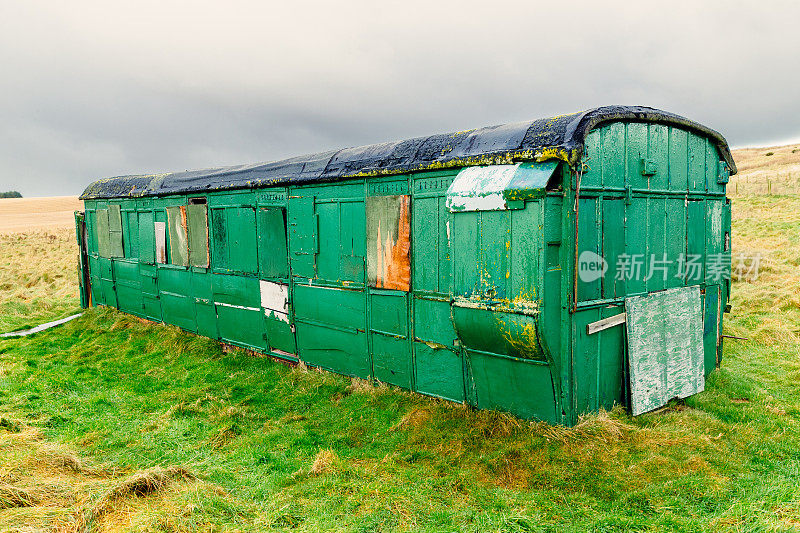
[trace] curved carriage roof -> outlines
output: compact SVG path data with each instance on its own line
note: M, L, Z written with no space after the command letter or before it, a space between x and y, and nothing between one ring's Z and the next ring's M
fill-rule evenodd
M375 176L462 166L510 163L520 161L558 159L575 166L581 156L587 133L602 123L621 120L664 124L681 127L709 138L717 147L733 174L737 171L727 142L720 133L683 117L649 107L633 106L606 106L587 111L530 121L345 149L297 157L275 162L159 174L121 176L95 181L83 193L80 199L151 196L199 192L203 191L266 187L272 185L303 184L334 181L361 176Z

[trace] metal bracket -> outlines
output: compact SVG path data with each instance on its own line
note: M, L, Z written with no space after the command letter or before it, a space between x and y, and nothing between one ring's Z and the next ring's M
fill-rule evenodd
M657 165L655 161L651 159L647 158L640 158L641 174L644 176L651 176L657 174Z
M724 161L719 161L718 165L717 184L726 184L729 182L729 178L730 172L727 165Z

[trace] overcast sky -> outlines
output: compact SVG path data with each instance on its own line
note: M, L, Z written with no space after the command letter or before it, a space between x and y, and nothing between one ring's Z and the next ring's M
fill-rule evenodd
M800 2L715 2L503 2L371 1L303 2L107 1L0 1L0 190L17 189L27 196L79 194L94 179L115 175L187 169L273 160L317 151L543 117L610 104L646 105L679 113L720 131L733 146L768 145L800 139Z

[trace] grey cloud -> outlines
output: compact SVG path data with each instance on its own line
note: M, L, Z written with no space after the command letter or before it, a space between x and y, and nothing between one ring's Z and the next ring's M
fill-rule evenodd
M616 103L654 106L682 114L721 131L734 146L767 144L800 137L800 107L795 96L800 82L800 37L794 26L800 18L800 5L779 1L766 3L706 2L635 3L435 2L264 3L260 2L140 2L121 5L108 2L0 2L0 189L18 189L27 195L77 194L92 180L105 176L263 161L323 150L540 117Z

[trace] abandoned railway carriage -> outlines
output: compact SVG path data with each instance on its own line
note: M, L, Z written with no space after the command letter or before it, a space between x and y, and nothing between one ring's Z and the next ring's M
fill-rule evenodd
M555 423L574 424L580 414L621 403L637 414L703 390L705 376L720 363L722 316L729 294L730 205L725 196L726 181L735 168L724 137L712 130L673 114L643 107L608 107L554 118L342 150L265 164L176 173L120 177L96 181L84 191L85 214L78 213L83 304L106 306L277 357L357 377L377 380L438 397Z

